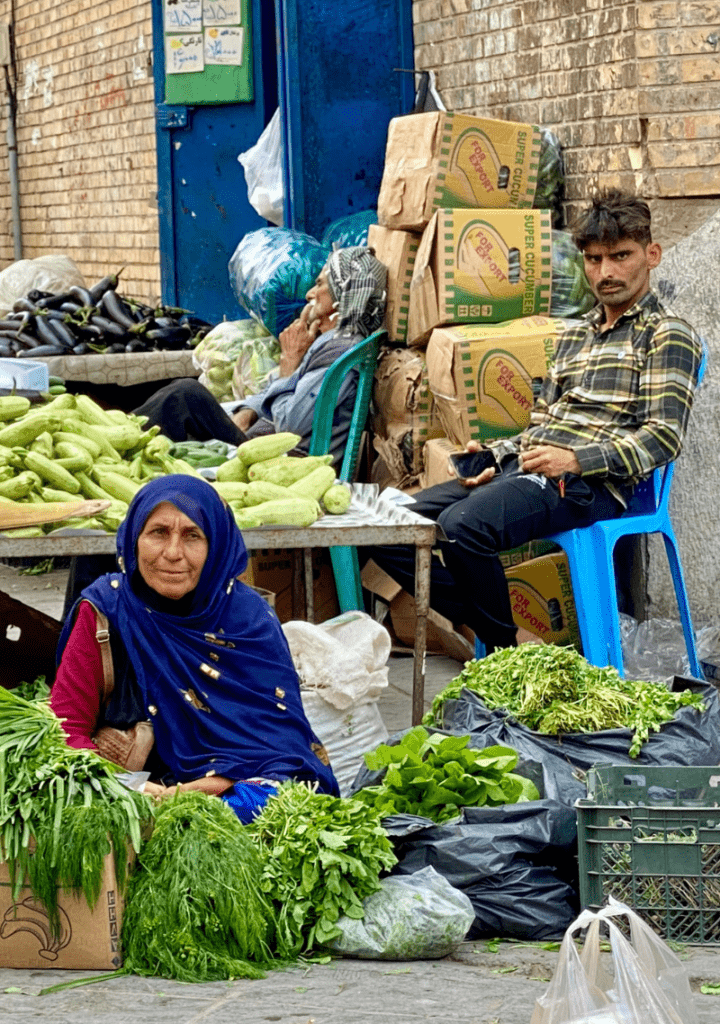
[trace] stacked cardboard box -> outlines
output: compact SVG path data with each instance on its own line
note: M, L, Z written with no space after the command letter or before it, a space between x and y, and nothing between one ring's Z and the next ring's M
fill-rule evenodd
M408 346L417 356L384 355L376 377L375 449L382 457L385 481L409 489L413 484L425 487L447 480L447 455L472 439L483 441L515 435L527 426L535 395L551 361L564 321L550 317L552 274L552 225L550 212L532 208L538 179L541 133L536 126L442 112L399 117L390 122L383 178L378 203L378 224L370 229L369 242L389 268L387 325L391 343ZM514 553L514 574L509 583L517 624L556 642L577 642L577 623L568 610L566 556L547 553L547 544L541 551L526 548ZM387 400L390 392L401 393L410 367L423 367L403 414L400 403ZM428 433L422 457L416 449L422 434L416 421L416 409L428 410ZM405 446L404 460L397 454Z

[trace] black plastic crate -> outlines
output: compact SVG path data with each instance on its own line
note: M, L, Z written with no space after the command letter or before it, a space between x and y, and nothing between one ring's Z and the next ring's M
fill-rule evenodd
M598 766L588 773L588 797L577 801L580 883L581 906L596 910L611 896L629 905L662 937L676 942L720 945L720 767Z

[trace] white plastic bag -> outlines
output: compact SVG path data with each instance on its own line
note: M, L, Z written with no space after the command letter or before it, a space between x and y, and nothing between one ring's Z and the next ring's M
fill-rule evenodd
M342 795L348 793L363 762L363 754L389 739L376 701L388 684L388 661L391 645L388 632L368 614L357 611L345 613L318 626L297 620L285 623L283 627L300 680L303 707L313 730L325 746Z
M237 157L244 169L248 190L248 200L259 215L277 226L284 226L283 152L280 113L278 108L255 145Z
M280 356L280 345L259 322L251 318L237 321L225 321L212 328L193 350L193 366L201 371L199 382L208 389L219 402L241 399L248 394L256 394L264 387L270 372L277 366ZM237 366L241 361L245 370L241 378L244 385L243 394L238 394L235 389L234 379Z
M329 943L329 948L341 954L365 959L404 960L437 959L451 954L464 939L474 920L473 906L468 896L454 887L432 867L428 866L410 875L389 876L381 880L379 890L363 901L364 916L362 920L342 916L337 923L343 934Z
M545 994L536 1001L530 1024L697 1024L697 1015L687 975L680 960L640 917L627 906L610 897L609 905L596 912L584 910L567 931L562 942L557 970ZM601 960L601 922L608 927L611 950L612 971ZM627 917L630 927L629 941L613 918ZM587 927L587 932L581 953L576 947L573 935Z
M11 310L15 302L24 297L31 291L36 290L58 294L75 285L84 286L85 281L79 269L71 258L59 254L52 254L30 259L25 259L14 262L0 272L0 311L7 312Z

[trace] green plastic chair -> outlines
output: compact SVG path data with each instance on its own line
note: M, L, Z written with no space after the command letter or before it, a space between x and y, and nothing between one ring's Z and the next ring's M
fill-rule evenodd
M309 447L309 455L321 455L329 451L333 419L341 386L348 372L356 366L359 371L359 375L354 406L345 450L338 476L340 481L351 482L354 478L357 467L361 437L366 425L379 349L386 332L381 329L372 334L336 360L325 374L316 403L314 424ZM363 609L363 601L358 556L356 547L331 547L330 553L341 612Z

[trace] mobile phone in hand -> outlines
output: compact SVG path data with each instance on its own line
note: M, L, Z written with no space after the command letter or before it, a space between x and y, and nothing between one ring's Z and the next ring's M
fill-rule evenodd
M486 469L493 468L496 474L500 473L501 469L492 451L488 449L482 449L477 452L463 452L451 454L449 458L457 477L462 480L477 477Z

